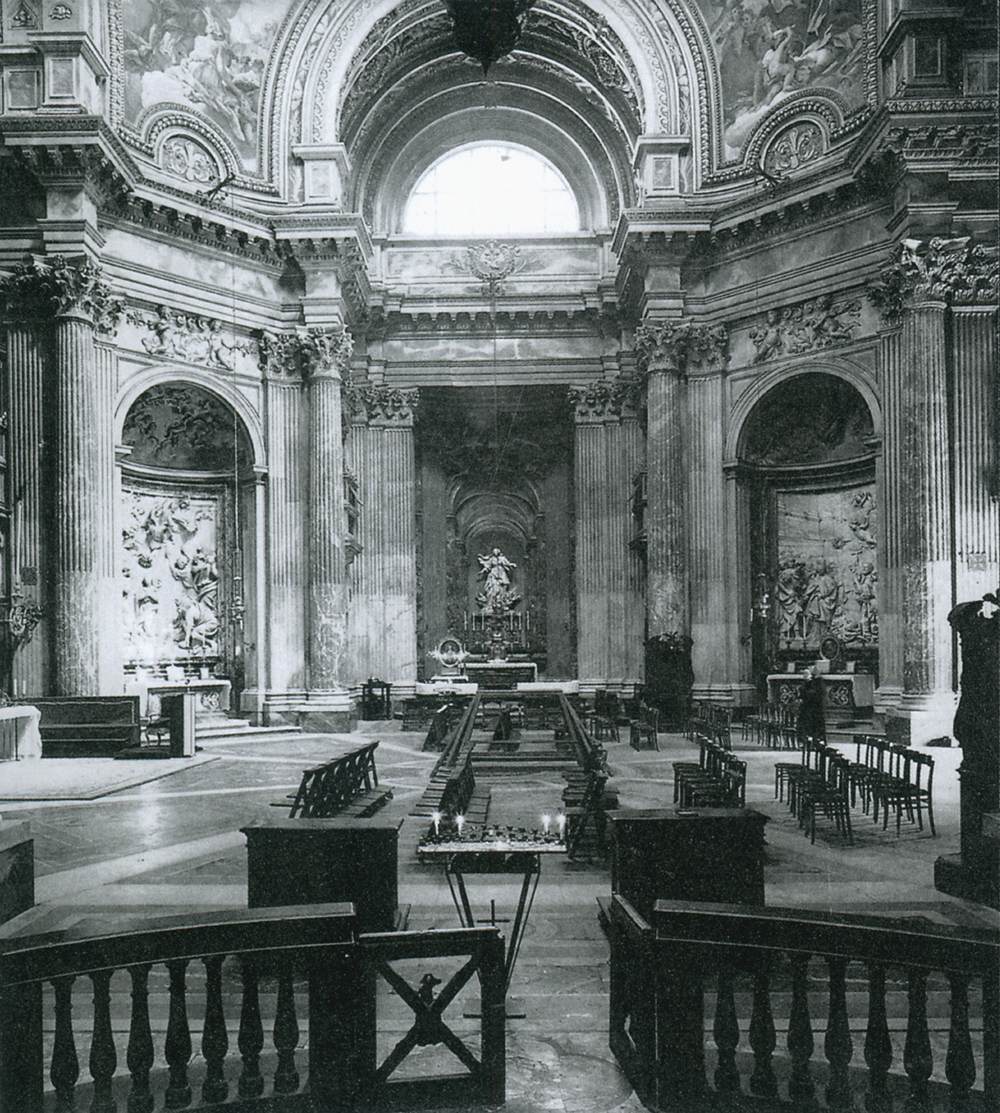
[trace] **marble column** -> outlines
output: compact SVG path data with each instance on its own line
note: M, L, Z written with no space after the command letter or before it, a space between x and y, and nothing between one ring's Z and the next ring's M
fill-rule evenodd
M958 601L974 600L1000 585L1000 450L1000 388L997 359L997 306L960 306L952 308L951 345L954 355L954 381L951 419L955 442L955 555L956 597Z
M28 321L14 321L7 327L9 493L11 521L9 540L11 551L11 585L15 601L34 611L38 607L43 616L49 611L48 582L43 572L48 560L48 532L45 524L51 517L51 486L46 482L43 446L45 431L43 388L44 380L44 338L39 324ZM28 639L19 644L13 656L11 697L17 702L22 696L49 692L49 623L44 617Z
M261 343L261 361L265 385L269 470L266 493L267 547L269 599L265 707L268 720L297 722L297 708L306 696L306 599L308 588L306 537L307 488L305 406L299 337L294 334L265 335Z
M645 641L645 572L641 555L629 546L634 531L630 503L636 477L645 467L645 447L636 398L630 395L624 400L620 425L618 458L620 467L619 484L628 512L622 518L623 567L625 588L624 643L624 657L623 670L626 683L643 683L645 671L644 647Z
M574 476L576 543L575 556L578 677L585 686L621 686L628 678L628 596L630 462L623 442L621 416L627 385L614 381L601 380L584 387L571 388L570 397L575 413L575 472Z
M360 684L371 675L392 683L395 691L411 689L416 681L417 657L416 624L417 620L415 466L413 425L419 392L374 385L359 385L347 393L352 410L351 461L359 483L361 508L359 532L360 551L353 564L354 588L351 603L351 677Z
M952 306L995 303L997 260L966 239L903 242L872 296L889 320L899 322L898 334L884 337L880 351L885 392L885 455L888 609L898 608L897 636L901 644L902 699L894 717L901 720L900 731L912 743L950 732L955 702L956 664L947 616L956 600L957 542L963 547L980 545L979 523L972 520L987 498L982 475L971 474L977 462L987 459L989 431L971 411L990 393L992 351L973 324L957 320ZM995 516L993 536L979 551L996 553Z
M112 384L107 355L97 357L94 333L112 330L122 310L96 265L54 256L49 260L34 260L15 269L5 283L3 293L9 317L53 321L51 377L51 454L46 476L52 490L51 553L49 557L52 671L48 686L59 695L95 695L121 691L120 656L109 643L120 637L117 606L111 607L115 592L113 477ZM118 657L116 678L109 676Z
M348 590L344 541L347 531L344 489L344 443L342 423L342 379L348 368L351 344L346 328L326 330L313 328L304 338L308 368L307 403L308 452L307 537L309 591L307 598L307 656L308 698L314 716L312 725L321 725L318 716L331 724L343 723L344 713L349 713L344 674L346 642Z
M104 695L124 692L124 658L123 627L119 619L122 612L122 596L118 573L121 531L113 421L114 408L117 389L117 353L107 337L97 333L95 347L95 402L107 416L107 420L99 420L94 431L95 446L98 452L97 469L99 478L98 505L104 509L106 526L98 535L98 564L102 571L100 582L100 614L106 618L100 629L99 690Z

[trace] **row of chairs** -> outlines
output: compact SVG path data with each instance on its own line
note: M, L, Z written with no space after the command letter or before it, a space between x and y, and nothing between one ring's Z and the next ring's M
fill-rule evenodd
M699 741L700 751L698 762L678 761L673 763L674 783L674 802L683 807L743 807L745 803L746 775L746 762L738 759L723 745L710 739L702 737Z
M775 766L775 798L783 800L787 789L788 805L815 842L816 816L822 813L834 823L838 832L852 842L851 809L860 802L863 814L872 814L875 824L881 817L883 830L887 830L890 814L895 814L897 837L900 833L903 814L922 831L925 808L932 837L936 834L933 815L933 756L871 735L855 736L856 753L854 762L827 743L809 738L805 739L800 762L778 762Z
M876 824L881 814L883 830L888 826L890 810L895 814L898 835L904 810L910 823L916 821L919 830L923 830L923 813L926 808L931 836L936 836L933 812L933 792L934 760L932 755L891 742L880 735L854 735L853 740L856 748L855 761L850 763L850 792L852 806L860 799L862 811L873 816Z
M746 716L742 722L741 741L751 742L763 748L774 749L797 749L800 745L796 727L796 711L794 706L771 703L766 703L757 708L755 712Z
M707 701L697 700L692 702L687 722L686 737L691 741L701 738L710 738L729 751L732 747L732 708L727 705L714 704Z

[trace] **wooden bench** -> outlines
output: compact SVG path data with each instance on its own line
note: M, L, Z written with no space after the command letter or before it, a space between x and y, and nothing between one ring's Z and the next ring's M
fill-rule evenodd
M55 697L33 697L29 702L39 710L43 758L85 757L107 757L139 745L141 728L139 696Z
M375 760L376 742L322 764L303 771L299 788L291 800L289 818L370 817L393 797L392 790L379 786ZM274 806L289 806L285 801Z

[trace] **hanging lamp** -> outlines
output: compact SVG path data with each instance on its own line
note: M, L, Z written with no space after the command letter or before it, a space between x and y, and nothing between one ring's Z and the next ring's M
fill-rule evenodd
M479 62L485 76L493 63L513 50L520 39L527 11L533 6L535 0L443 0L453 22L454 41L460 51Z

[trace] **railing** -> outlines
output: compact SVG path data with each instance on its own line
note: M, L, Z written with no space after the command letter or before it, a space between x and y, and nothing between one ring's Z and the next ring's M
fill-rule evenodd
M93 1113L151 1113L155 1109L281 1110L292 1113L400 1102L409 1108L450 1098L487 1103L504 1101L504 946L496 928L355 936L353 909L349 904L232 912L159 923L139 931L72 938L67 934L14 941L0 957L0 1113L38 1113L88 1108ZM443 1043L466 1069L445 1079L431 1095L423 1079L392 1077L412 1050ZM483 1017L478 1056L448 1027L443 1014L473 975L478 975ZM415 1014L411 1029L383 1059L379 1049L380 976ZM434 977L414 989L391 964L398 960L445 960L466 959L446 983ZM80 1084L80 1041L89 1029L88 1084ZM75 1026L73 1013L92 997L91 1019ZM164 1014L167 1020L159 1055L154 1030ZM117 1031L113 1018L128 1016L127 1038ZM191 1061L199 1028L202 1063ZM44 1093L46 1058L53 1095ZM302 1024L307 1029L308 1051L300 1050ZM228 1052L235 1044L239 1063Z
M564 694L560 694L559 700L574 756L580 768L588 772L605 768L606 756L604 748L586 730L576 709L571 702Z
M919 929L894 920L845 915L829 916L792 909L751 909L743 906L657 901L652 926L618 895L602 905L602 923L611 946L609 1044L640 1097L651 1107L682 1112L731 1108L738 1098L747 1108L845 1111L863 1107L871 1113L922 1113L936 1109L992 1111L1000 1107L1000 936L921 924ZM935 1063L928 1021L928 992L936 1003L948 1001L948 1034L945 1054ZM812 1018L824 1017L823 1062L814 1060L817 1041ZM705 1049L706 993L712 1007L712 1047ZM850 1021L861 1010L863 1045L856 1048ZM775 1058L778 1029L787 1028L787 1057ZM905 1013L905 1033L894 1041L890 1023ZM749 1053L742 1052L740 1020L745 1020ZM981 1016L981 1045L975 1022ZM944 1079L932 1081L937 1066ZM710 1084L706 1073L714 1060Z

